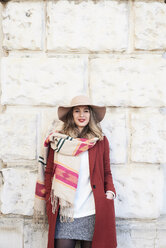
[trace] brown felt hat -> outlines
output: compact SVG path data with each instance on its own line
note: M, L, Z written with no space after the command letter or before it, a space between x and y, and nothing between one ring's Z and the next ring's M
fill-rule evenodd
M82 105L91 106L95 114L97 121L98 122L102 121L105 115L106 111L106 107L104 106L99 106L93 105L91 99L88 97L84 95L79 95L81 96L77 96L72 99L70 105L64 106L59 106L58 109L58 114L59 120L63 121L64 122L66 118L67 113L71 110L72 107L79 106L84 106Z

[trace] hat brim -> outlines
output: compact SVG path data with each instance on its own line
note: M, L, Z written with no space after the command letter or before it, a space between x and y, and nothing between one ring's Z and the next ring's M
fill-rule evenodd
M99 106L88 104L82 104L86 106L91 106L91 107L93 110L94 111L97 122L101 122L103 119L105 115L106 111L106 107L104 106ZM71 107L67 106L59 106L58 109L58 116L59 120L63 121L64 122L65 122L67 113L71 110L71 108L75 107L76 106L80 106L80 104L77 105L77 104L73 105L69 106Z

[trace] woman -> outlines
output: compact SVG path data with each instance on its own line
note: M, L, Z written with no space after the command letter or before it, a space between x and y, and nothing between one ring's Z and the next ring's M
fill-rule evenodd
M48 243L48 248L74 248L77 240L80 240L81 248L113 248L117 247L115 222L114 199L116 195L110 170L109 145L107 138L102 133L99 123L104 117L106 108L93 105L88 97L84 96L78 96L73 98L69 106L60 106L58 109L58 116L60 120L64 122L62 129L58 132L52 132L45 142L49 146L49 150L45 175L46 201L46 206L49 226Z

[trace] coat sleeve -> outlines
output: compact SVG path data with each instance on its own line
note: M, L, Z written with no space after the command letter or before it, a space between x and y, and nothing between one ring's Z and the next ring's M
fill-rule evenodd
M46 197L46 205L47 213L48 215L48 210L49 210L51 206L51 202L50 195L52 182L53 168L53 161L54 153L53 149L49 148L49 151L47 160L47 164L45 172L45 181Z
M110 163L109 148L109 144L108 140L105 135L104 138L104 184L105 192L108 191L113 191L115 195L116 198L116 193L115 188L113 182L112 175L110 167Z

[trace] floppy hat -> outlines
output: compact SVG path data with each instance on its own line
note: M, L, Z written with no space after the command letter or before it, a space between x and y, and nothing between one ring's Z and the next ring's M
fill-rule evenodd
M91 106L95 114L98 123L99 122L104 118L106 112L106 108L105 106L101 106L93 105L91 99L88 97L84 95L79 95L81 96L77 96L72 99L70 105L63 106L59 106L58 109L58 114L59 120L63 121L64 122L66 118L67 113L71 110L72 107L85 105L87 106Z

